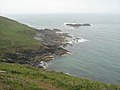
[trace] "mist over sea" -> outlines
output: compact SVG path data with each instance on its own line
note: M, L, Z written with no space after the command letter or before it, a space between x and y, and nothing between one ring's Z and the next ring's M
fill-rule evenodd
M67 49L71 51L72 54L70 55L59 57L58 56L55 60L48 62L48 66L47 69L52 70L68 73L75 76L80 77L91 79L96 81L100 81L110 83L120 83L120 15L114 14L43 14L37 15L33 14L35 15L9 15L7 16L18 21L34 27L37 28L51 28L49 29L56 28L60 29L64 32L67 32L74 36L79 37L80 37L84 40L77 43L73 43L73 46L68 46ZM64 23L74 23L72 22L79 23L89 23L94 25L92 26L85 26L77 28L73 28L65 26L64 27Z

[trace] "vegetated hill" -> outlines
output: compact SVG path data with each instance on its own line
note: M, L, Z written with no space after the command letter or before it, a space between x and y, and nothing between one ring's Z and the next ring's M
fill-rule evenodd
M38 41L34 39L33 40L33 36L36 34L36 30L35 32L34 28L28 27L30 26L25 25L13 20L0 16L0 49L3 48L10 48L19 47L34 46L38 46L42 44Z
M78 78L70 76L60 72L56 72L48 71L41 69L36 68L34 67L21 65L15 64L4 63L0 63L0 90L120 90L120 86L109 84L102 83L89 80L83 79Z

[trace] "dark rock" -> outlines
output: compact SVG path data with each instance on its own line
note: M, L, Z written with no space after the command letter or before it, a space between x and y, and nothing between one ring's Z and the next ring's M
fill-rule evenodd
M46 45L51 45L51 46L55 45L60 46L65 46L66 42L66 40L69 38L73 38L67 33L56 33L59 32L63 32L61 30L57 29L49 30L51 29L41 29L40 31L39 29L37 36L36 35L35 39L40 40Z
M42 61L37 65L35 65L39 68L45 68L46 64L44 61Z
M84 24L78 23L66 23L65 25L74 27L87 26L91 26L91 24L87 23L82 23Z

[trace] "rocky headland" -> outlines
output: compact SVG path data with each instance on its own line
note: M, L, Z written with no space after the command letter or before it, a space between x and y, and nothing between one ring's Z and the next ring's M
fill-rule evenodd
M67 33L63 33L61 30L57 29L52 29L54 30L48 29L39 29L41 30L35 29L36 32L37 30L37 35L33 38L39 40L44 44L44 47L43 47L39 49L39 48L35 50L29 49L31 50L20 50L13 52L7 53L3 56L2 61L2 62L17 63L22 64L26 64L41 68L45 68L46 63L45 62L52 60L56 57L54 56L61 56L65 54L68 54L69 51L65 49L65 46L69 44L68 41L69 38L73 38Z

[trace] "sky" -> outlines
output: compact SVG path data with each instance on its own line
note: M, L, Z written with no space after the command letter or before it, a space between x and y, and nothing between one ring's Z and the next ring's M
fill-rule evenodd
M120 0L0 0L0 14L28 14L32 13L32 14L36 13L34 14L41 13L120 13Z

